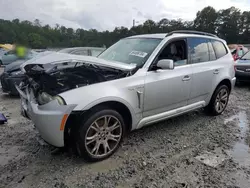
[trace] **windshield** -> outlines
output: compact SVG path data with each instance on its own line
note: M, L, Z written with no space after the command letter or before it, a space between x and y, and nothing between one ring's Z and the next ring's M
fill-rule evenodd
M240 58L243 59L250 60L250 51L248 51L245 55Z
M99 58L107 60L120 62L130 64L135 64L138 66L142 66L146 61L154 50L162 40L163 39L147 38L127 38L119 41L110 47L105 51L97 57Z

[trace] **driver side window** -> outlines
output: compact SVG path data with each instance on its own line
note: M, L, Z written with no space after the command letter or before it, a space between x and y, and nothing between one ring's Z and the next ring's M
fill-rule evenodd
M176 66L180 66L188 64L187 63L187 51L186 42L183 38L182 40L178 40L170 42L163 50L158 57L158 60L166 59L170 59L174 61L174 65Z

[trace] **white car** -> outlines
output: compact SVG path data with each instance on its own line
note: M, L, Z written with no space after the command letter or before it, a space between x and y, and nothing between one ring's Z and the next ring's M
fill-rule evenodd
M120 40L97 57L79 56L58 53L52 56L45 56L32 62L27 62L21 67L28 78L17 88L21 96L23 113L31 118L44 140L57 147L74 147L86 160L97 161L108 157L116 151L122 139L128 132L162 120L204 107L214 115L219 115L224 111L227 105L230 93L236 81L234 67L234 61L225 41L211 34L192 31L177 31L167 34L154 34L133 36Z

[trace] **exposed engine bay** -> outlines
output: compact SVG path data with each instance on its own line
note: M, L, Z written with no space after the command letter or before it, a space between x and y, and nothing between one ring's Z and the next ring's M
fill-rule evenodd
M20 85L21 89L28 86L32 89L36 97L43 92L45 92L52 96L54 96L65 91L80 87L102 82L121 78L126 77L132 74L132 73L119 70L111 68L98 66L92 64L76 63L73 64L68 62L57 65L49 64L42 65L36 64L30 64L25 66L25 68L27 79Z

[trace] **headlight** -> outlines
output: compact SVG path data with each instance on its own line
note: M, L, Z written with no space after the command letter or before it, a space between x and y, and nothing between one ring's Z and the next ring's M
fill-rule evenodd
M66 103L63 98L57 95L58 96L52 97L57 100L57 102L61 105L66 105Z
M22 74L22 71L20 70L16 71L9 73L13 76Z
M57 100L58 104L61 105L66 105L66 104L63 98L59 96L54 96L54 97L45 92L42 92L40 95L39 94L37 99L39 104L42 105L46 104L53 100Z

